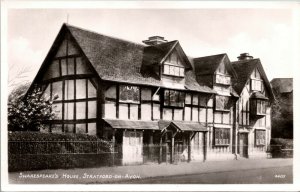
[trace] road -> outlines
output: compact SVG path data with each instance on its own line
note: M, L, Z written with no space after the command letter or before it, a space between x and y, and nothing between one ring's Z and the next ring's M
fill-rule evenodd
M148 178L144 179L119 182L117 183L130 184L288 184L293 182L293 170L292 166L286 166L282 167L276 167L256 169L246 170L227 171L221 172L204 173L187 175L160 177Z

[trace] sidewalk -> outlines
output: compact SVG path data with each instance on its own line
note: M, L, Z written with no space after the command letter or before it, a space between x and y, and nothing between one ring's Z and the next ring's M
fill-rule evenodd
M141 179L153 177L158 177L176 175L184 175L204 173L221 172L240 170L260 169L272 167L276 167L293 166L293 159L260 159L250 160L215 161L182 163L176 165L168 164L137 165L131 166L108 167L96 168L88 168L68 169L44 170L9 173L9 182L12 184L81 184L104 183L116 183L127 180L136 179Z

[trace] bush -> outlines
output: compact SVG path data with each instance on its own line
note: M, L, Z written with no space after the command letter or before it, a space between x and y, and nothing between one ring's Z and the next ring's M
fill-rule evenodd
M272 157L277 158L292 158L293 156L293 139L274 138L272 138L270 143L271 147L271 151Z
M26 130L37 131L44 126L42 122L46 120L50 120L54 118L56 114L52 110L52 105L53 101L49 98L42 96L43 92L41 88L35 87L32 92L30 92L26 97L26 92L30 84L26 84L20 86L11 92L8 99L8 127L9 131L28 131Z
M88 167L107 166L113 165L112 146L109 142L98 138L95 136L80 134L59 134L51 133L29 132L11 132L8 136L9 143L8 148L8 163L9 171L21 171L41 169L50 169Z

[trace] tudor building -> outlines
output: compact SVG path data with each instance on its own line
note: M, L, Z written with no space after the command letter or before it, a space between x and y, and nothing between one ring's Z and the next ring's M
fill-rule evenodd
M39 71L32 85L37 84L43 87L45 97L54 98L55 94L59 97L54 102L53 109L57 114L55 119L44 123L48 125L47 132L92 134L112 141L122 148L118 148L123 164L151 161L167 162L196 160L231 159L243 157L265 157L270 138L271 127L270 122L270 103L274 99L270 85L259 59L254 59L247 54L241 54L236 62L231 62L226 54L222 54L205 57L193 58L187 57L178 41L168 41L159 36L153 36L139 44L103 35L76 27L64 24L61 29Z

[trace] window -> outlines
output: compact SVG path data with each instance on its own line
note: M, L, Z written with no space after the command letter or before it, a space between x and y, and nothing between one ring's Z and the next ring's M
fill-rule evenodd
M266 136L265 134L265 130L255 130L255 143L257 146L264 145L265 145L265 140Z
M172 65L166 64L164 64L163 67L163 74L168 75L176 76L180 77L184 77L184 68L179 66Z
M263 100L256 99L252 99L251 103L251 107L252 115L266 115L266 109L267 101Z
M231 77L226 75L216 74L215 77L215 83L220 84L226 85L230 85L231 83Z
M120 95L119 101L125 103L139 103L140 101L140 91L139 87L135 86L125 85L120 85L120 90L119 97Z
M254 91L262 91L262 80L251 79L251 90Z
M86 79L77 79L76 82L76 87L78 87L78 89L76 89L76 99L81 99L86 98Z
M215 98L215 110L225 111L229 111L229 97L225 96L219 96L218 94Z
M184 105L184 98L185 100L184 94L185 93L173 90L165 90L164 95L164 105L166 106L183 107Z
M215 138L214 136L215 140L213 141L215 141L215 145L229 145L230 143L230 129L222 128L217 128L213 129L215 130Z
M53 82L52 85L52 97L53 99L56 95L57 97L56 101L58 101L62 100L62 81L56 81L58 82Z

